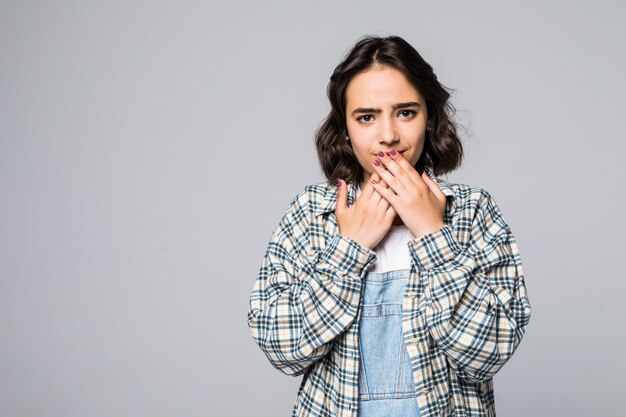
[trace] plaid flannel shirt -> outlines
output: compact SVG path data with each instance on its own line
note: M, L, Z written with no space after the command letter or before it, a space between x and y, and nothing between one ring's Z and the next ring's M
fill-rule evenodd
M409 242L406 247L411 256L411 272L404 291L402 330L411 361L421 416L495 416L495 404L492 378L514 353L523 336L531 314L518 246L493 197L485 190L467 185L451 183L434 176L431 169L426 170L439 186L447 200L443 227ZM255 341L275 368L288 375L303 375L292 416L357 417L358 401L359 347L358 325L364 276L377 257L375 252L340 234L334 213L337 197L337 184L321 183L307 186L292 201L271 237L249 300L247 322ZM353 205L356 195L356 182L348 184L348 203Z

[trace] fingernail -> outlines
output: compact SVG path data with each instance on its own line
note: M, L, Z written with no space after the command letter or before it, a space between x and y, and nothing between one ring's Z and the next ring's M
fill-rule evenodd
M338 179L338 187L341 187L341 181L342 180Z
M382 157L386 156L384 155L386 154L382 151L379 151L377 155L377 156Z
M377 184L379 183L375 180L373 179L371 180L373 184Z
M376 158L373 162L374 165L376 166L380 166L381 164L381 162L377 159Z
M394 156L398 153L394 150L391 150L390 153L391 156Z

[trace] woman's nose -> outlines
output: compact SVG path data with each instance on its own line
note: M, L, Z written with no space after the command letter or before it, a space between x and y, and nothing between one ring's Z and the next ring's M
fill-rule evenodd
M399 139L393 121L387 120L382 124L382 130L380 133L380 142L382 143L391 144Z

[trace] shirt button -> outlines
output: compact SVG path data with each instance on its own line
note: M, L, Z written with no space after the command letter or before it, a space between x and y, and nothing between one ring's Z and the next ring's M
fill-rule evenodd
M425 388L421 390L421 395L425 395L429 393L430 389L429 388Z
M409 291L408 293L407 291L407 296L410 298L416 298L417 294L415 291Z

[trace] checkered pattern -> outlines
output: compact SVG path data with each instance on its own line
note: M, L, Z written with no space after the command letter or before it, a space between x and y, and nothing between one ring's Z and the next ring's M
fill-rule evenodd
M518 247L510 228L504 221L493 197L485 190L462 184L449 183L429 173L447 197L444 227L407 243L412 265L403 300L403 333L412 365L421 416L496 416L492 377L509 359L521 341L531 314ZM303 375L292 416L357 417L359 356L358 339L359 307L365 274L376 258L375 252L340 234L334 214L337 197L337 184L322 183L308 186L293 199L272 235L251 293L247 321L254 339L274 367L286 374L294 376ZM356 183L348 183L348 202L353 205L356 195Z

